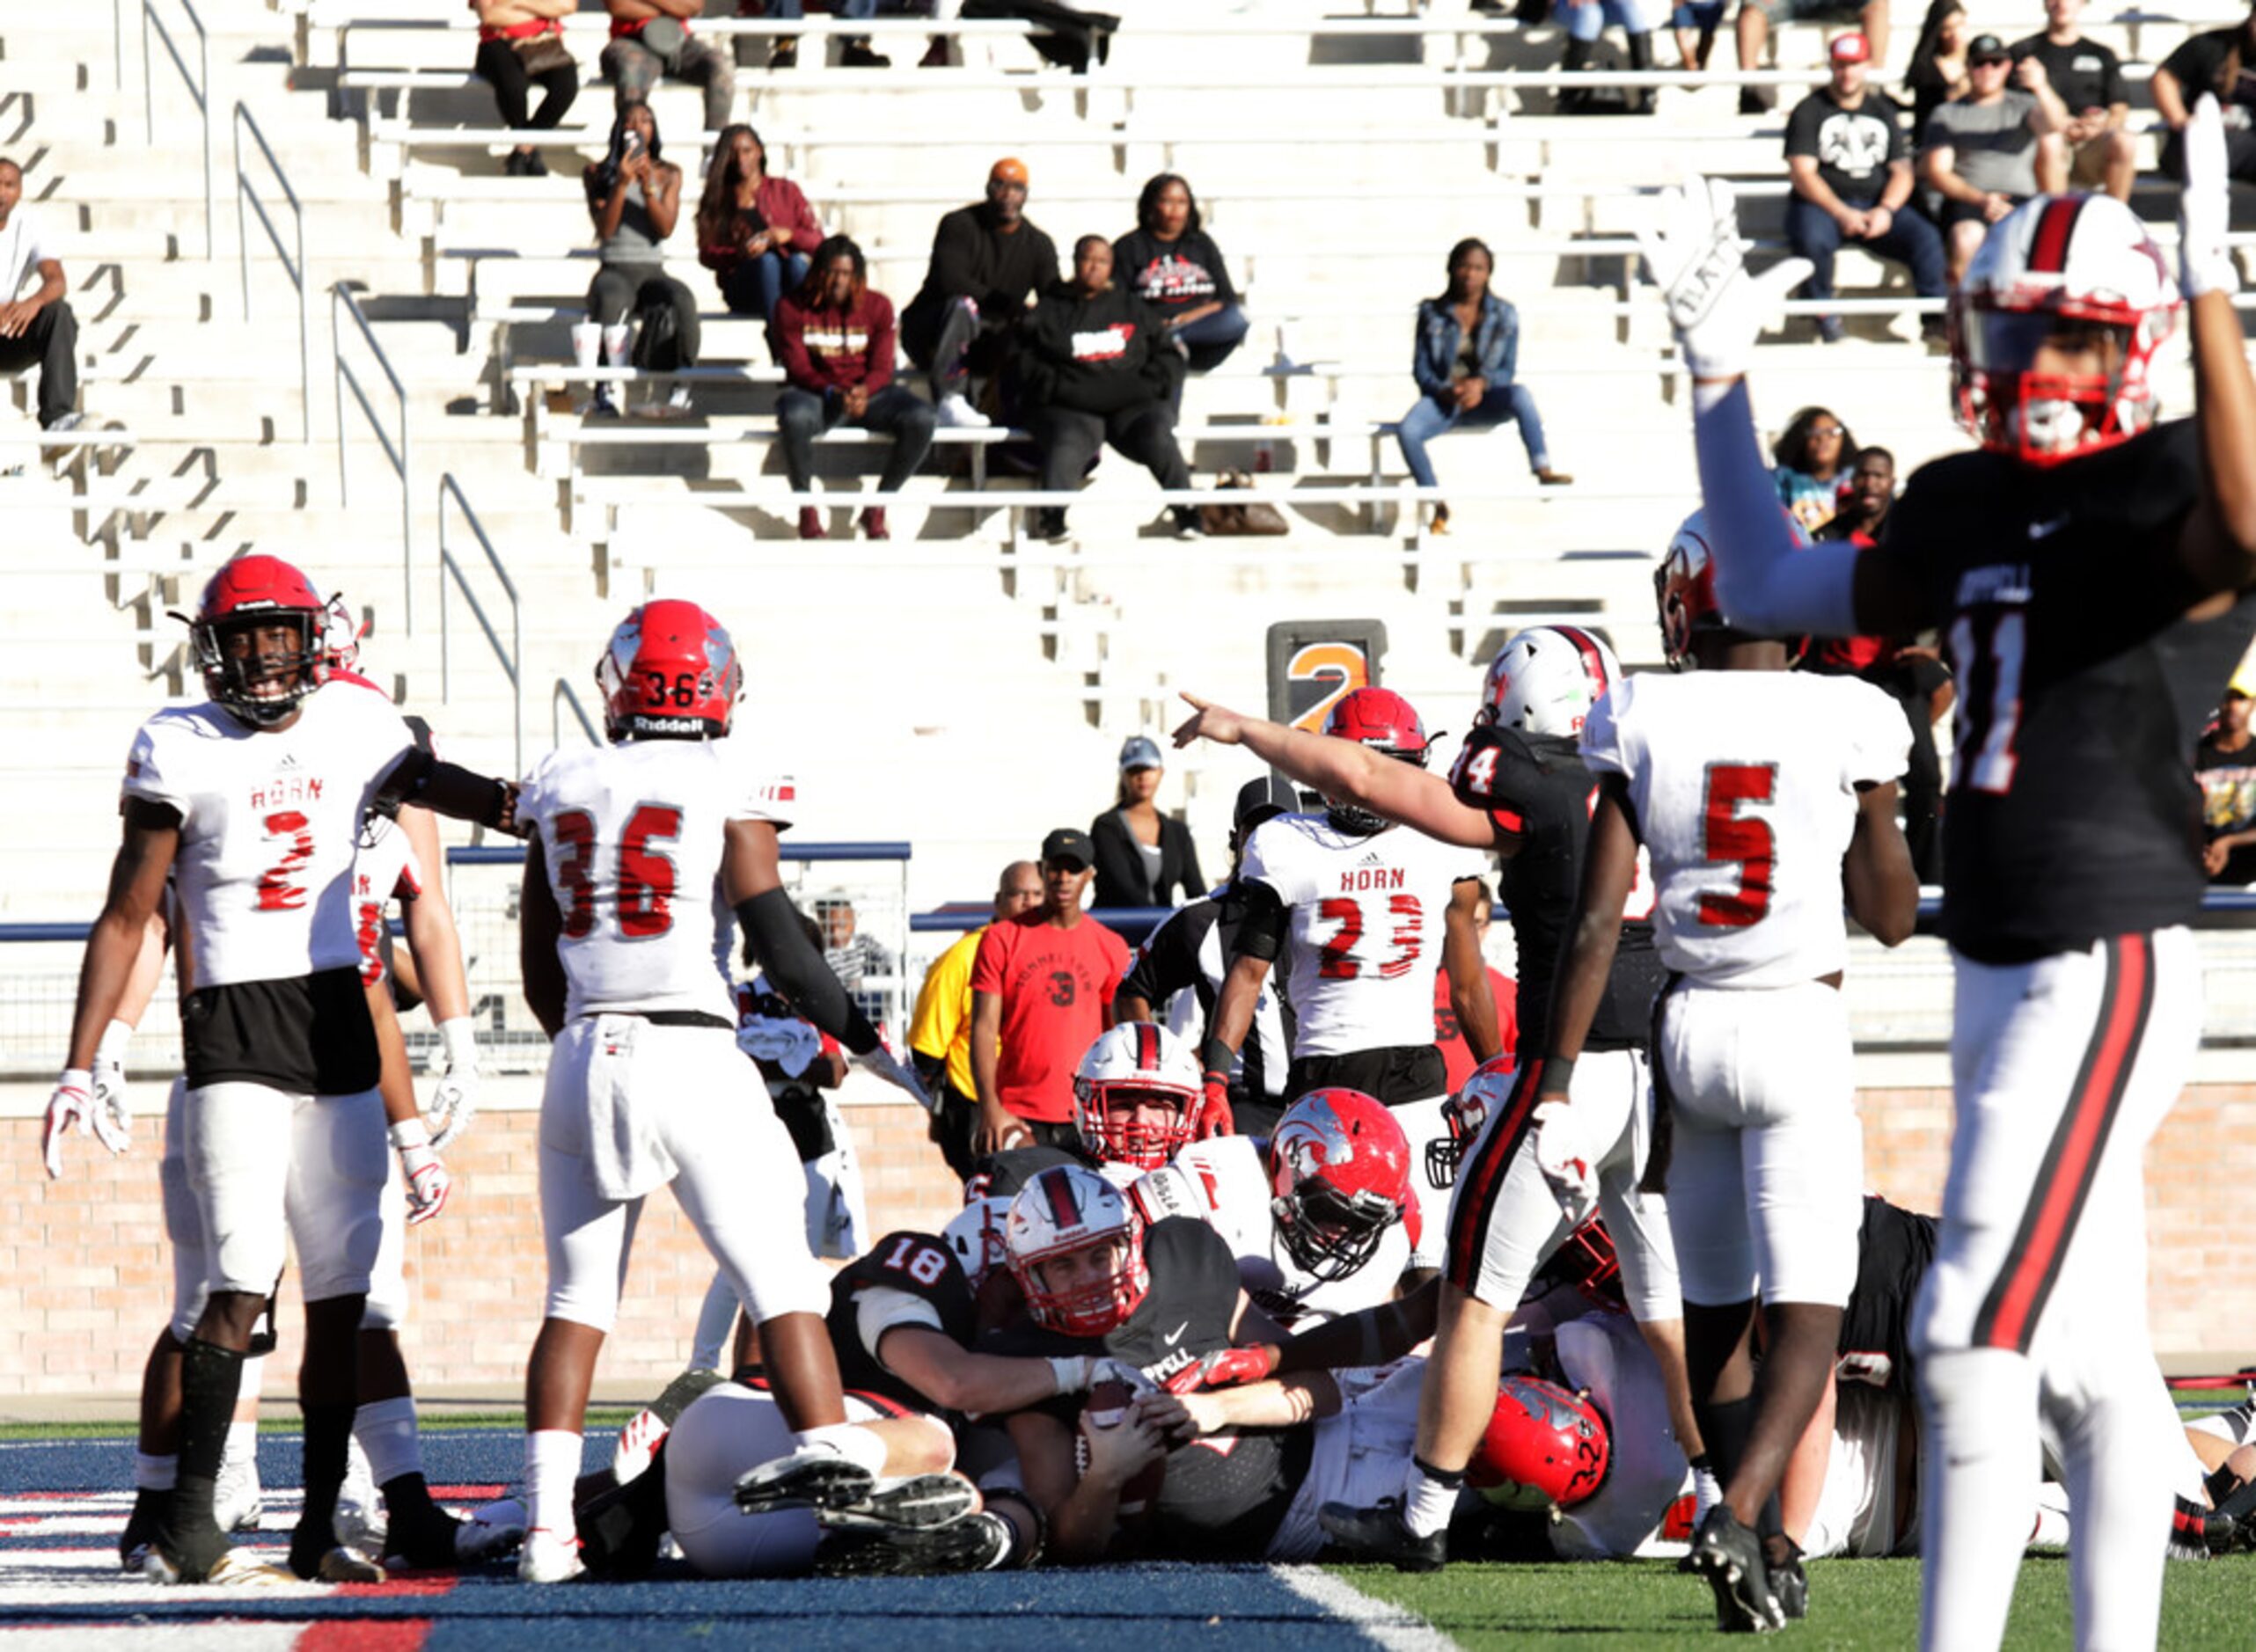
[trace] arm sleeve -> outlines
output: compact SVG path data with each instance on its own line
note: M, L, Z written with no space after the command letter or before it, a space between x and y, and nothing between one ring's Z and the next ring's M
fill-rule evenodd
M1192 925L1184 910L1167 918L1147 937L1123 983L1123 989L1156 1006L1165 1005L1177 990L1195 983L1199 975L1194 949L1187 943Z
M758 961L774 984L812 1026L838 1038L854 1054L866 1054L878 1047L878 1035L804 933L789 897L780 888L768 889L737 905L736 911Z
M1853 594L1857 547L1848 541L1827 541L1798 548L1755 444L1749 394L1743 378L1717 394L1696 385L1696 445L1706 509L1714 537L1719 599L1734 625L1762 634L1858 635Z

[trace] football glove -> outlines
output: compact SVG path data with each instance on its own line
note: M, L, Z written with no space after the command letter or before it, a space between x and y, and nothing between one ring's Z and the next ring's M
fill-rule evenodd
M1257 1344L1241 1348L1227 1348L1212 1351L1171 1376L1164 1385L1168 1392L1178 1395L1211 1388L1226 1387L1264 1381L1275 1371L1281 1351L1274 1345Z
M48 1176L55 1180L62 1174L62 1137L74 1128L81 1136L90 1134L94 1108L92 1077L87 1070L70 1070L62 1074L48 1102L42 1133L42 1151Z
M434 1151L442 1151L466 1129L475 1116L479 1078L477 1046L472 1019L464 1015L437 1023L440 1042L431 1054L429 1070L442 1078L433 1091L428 1113L436 1132L429 1144Z
M422 1122L410 1118L389 1126L388 1139L398 1154L406 1184L409 1225L419 1224L440 1214L450 1191L451 1178L433 1147Z
M129 1145L132 1116L122 1064L125 1049L135 1030L129 1023L113 1020L99 1042L92 1074L95 1107L92 1121L93 1133L114 1153L123 1153Z
M1533 1148L1535 1162L1570 1224L1577 1227L1592 1215L1597 1202L1597 1183L1593 1156L1580 1140L1575 1110L1570 1103L1551 1100L1535 1108Z
M851 1056L852 1064L905 1092L929 1113L934 1112L934 1103L912 1071L900 1062L882 1041L867 1053Z
M1683 361L1696 379L1729 379L1743 374L1760 329L1790 292L1808 276L1813 267L1807 259L1789 259L1755 276L1747 273L1743 257L1750 244L1739 234L1733 186L1725 179L1704 179L1661 192L1661 224L1637 230L1637 238L1653 281L1661 289Z
M1234 1115L1229 1100L1227 1074L1209 1071L1203 1075L1203 1094L1193 1122L1192 1140L1202 1140L1234 1134Z
M2215 97L2205 92L2195 103L2182 137L2186 180L2179 197L2179 284L2187 301L2211 291L2237 292L2239 283L2238 267L2225 238L2230 226L2230 179L2223 120Z

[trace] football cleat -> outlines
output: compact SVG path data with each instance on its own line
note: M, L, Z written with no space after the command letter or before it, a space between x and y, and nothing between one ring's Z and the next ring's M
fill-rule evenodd
M527 1511L521 1500L509 1497L478 1506L458 1523L454 1534L454 1550L458 1563L476 1564L500 1558L517 1549L525 1539L528 1524Z
M1809 1586L1807 1574L1802 1563L1802 1549L1791 1540L1783 1535L1764 1541L1765 1563L1769 1583L1785 1619L1800 1620L1806 1618Z
M387 1574L381 1565L354 1549L341 1544L331 1547L322 1553L313 1570L313 1580L333 1584L372 1584L385 1583Z
M254 1458L247 1458L224 1460L216 1483L214 1497L215 1519L223 1533L257 1531L263 1517L262 1491Z
M719 1371L701 1368L686 1371L673 1379L650 1405L637 1414L622 1427L613 1452L612 1469L616 1480L623 1486L648 1470L657 1448L690 1404L711 1387L725 1380Z
M1727 1506L1718 1506L1694 1536L1690 1556L1693 1570L1708 1580L1716 1598L1718 1628L1727 1633L1761 1633L1782 1627L1786 1618L1769 1582L1759 1538L1737 1520Z
M347 1473L337 1497L333 1519L339 1541L375 1553L384 1553L387 1541L388 1513L374 1480L368 1459L356 1437L348 1440Z
M580 1556L578 1538L547 1528L532 1528L525 1533L518 1555L517 1575L521 1582L546 1584L569 1582L581 1576L584 1570Z
M948 1575L997 1569L1007 1560L1013 1540L1010 1527L999 1517L982 1510L934 1527L839 1527L828 1530L814 1558L815 1575L831 1577Z
M817 1447L795 1452L748 1472L737 1480L733 1496L740 1511L749 1514L810 1507L825 1527L935 1527L963 1517L978 1507L977 1488L960 1475L935 1473L886 1480L831 1451Z
M168 1513L172 1494L170 1490L143 1489L137 1492L135 1504L119 1539L121 1568L128 1573L141 1573Z
M1325 1502L1319 1510L1320 1524L1344 1560L1389 1562L1403 1572L1439 1571L1447 1559L1447 1537L1446 1529L1421 1538L1407 1525L1403 1500L1398 1496L1382 1499L1375 1507L1364 1509L1340 1502Z
M166 1550L161 1541L150 1544L144 1561L143 1574L153 1583L168 1585L185 1583L217 1587L268 1588L296 1584L299 1581L289 1569L269 1562L244 1549L227 1548L209 1567L193 1568Z

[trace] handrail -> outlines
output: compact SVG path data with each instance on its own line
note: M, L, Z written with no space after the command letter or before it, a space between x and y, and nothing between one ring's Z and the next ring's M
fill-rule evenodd
M552 693L552 749L560 745L560 724L557 715L559 701L568 706L590 745L601 745L603 742L568 680L560 676L556 679Z
M193 78L172 33L156 15L157 0L142 0L142 36L145 140L153 149L155 143L150 30L154 26L201 118L206 260L215 258L214 173L209 40L208 33L191 0L177 0L197 36L199 70Z
M304 208L281 164L247 106L239 99L234 106L231 133L236 175L238 227L238 260L243 320L251 320L250 261L245 203L255 211L297 293L300 339L302 444L311 443L311 380L310 330ZM242 135L246 127L293 212L296 251L294 261L264 203L253 189L243 165Z
M347 428L343 416L343 387L349 382L356 400L399 480L400 501L400 545L403 581L403 627L411 636L414 629L412 508L409 490L409 429L407 394L349 288L341 281L332 289L333 374L337 411L337 442L341 504L349 504ZM344 359L345 336L337 323L340 306L358 330L398 401L397 445L386 432L359 378Z
M513 774L525 772L523 741L522 608L519 594L476 514L456 479L449 472L439 478L437 509L437 553L440 565L440 641L443 701L450 701L450 653L448 594L450 575L460 590L504 670L512 690ZM512 638L506 651L486 610L447 545L447 500L450 494L509 601Z

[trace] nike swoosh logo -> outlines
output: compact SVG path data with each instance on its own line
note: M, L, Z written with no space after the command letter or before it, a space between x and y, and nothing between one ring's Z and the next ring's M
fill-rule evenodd
M1163 1338L1164 1344L1170 1348L1175 1347L1181 1340L1187 1331L1189 1325L1185 1322L1179 1325L1173 1333Z

